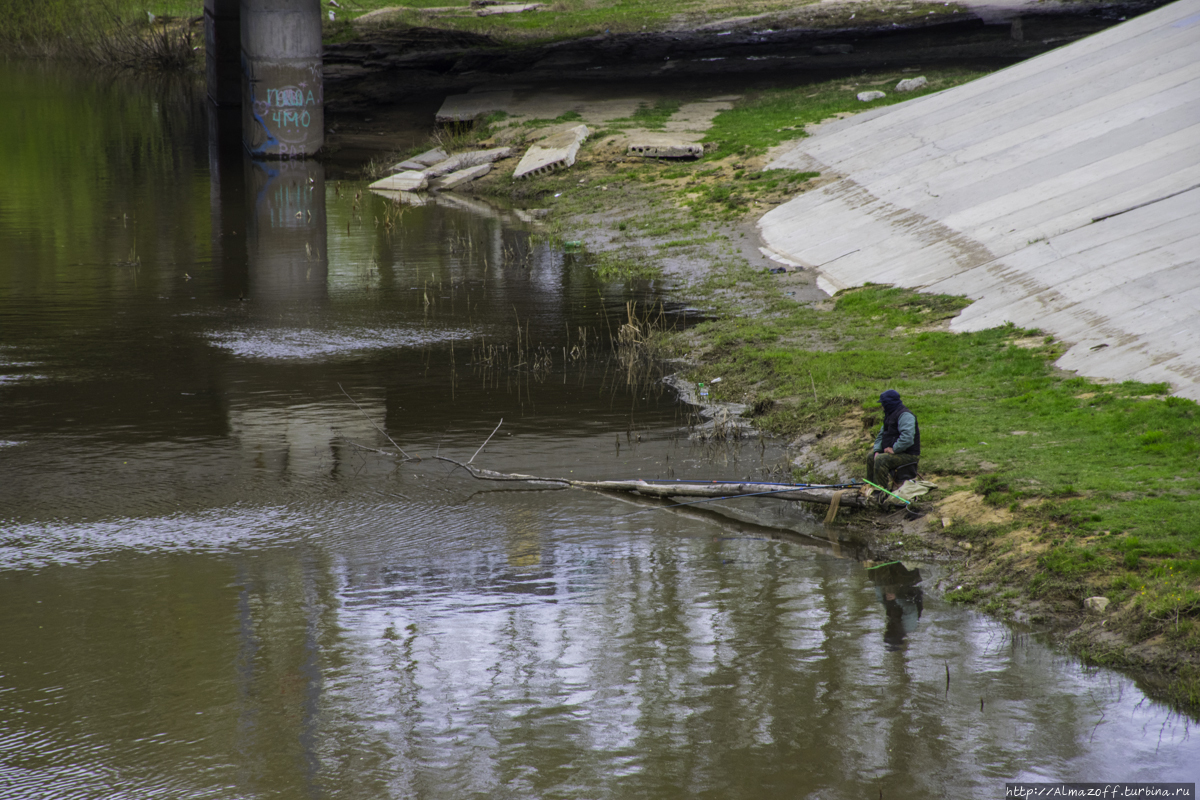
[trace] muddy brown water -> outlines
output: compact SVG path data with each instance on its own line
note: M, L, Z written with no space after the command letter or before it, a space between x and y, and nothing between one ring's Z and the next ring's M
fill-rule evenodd
M223 139L190 87L105 81L46 66L0 66L0 686L0 798L764 797L1002 797L1005 779L1197 780L1200 768L1189 722L1146 698L1127 676L1084 666L1028 635L938 600L936 568L923 564L921 587L865 569L851 548L823 544L820 524L794 510L739 505L757 524L695 506L678 513L587 493L482 484L437 462L403 465L367 449L390 446L374 424L411 452L469 458L502 417L505 423L478 461L496 469L593 477L761 478L785 456L774 447L693 445L685 435L693 414L645 368L632 375L611 353L609 333L630 300L673 309L669 286L598 284L583 262L536 238L507 211L445 200L402 213L353 182L327 179L320 164L249 164Z

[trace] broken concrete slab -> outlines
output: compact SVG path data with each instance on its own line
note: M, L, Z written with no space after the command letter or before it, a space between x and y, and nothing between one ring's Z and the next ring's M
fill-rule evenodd
M514 179L536 174L542 174L573 165L579 148L590 132L586 125L577 125L566 131L553 135L534 144L526 151L513 174Z
M513 209L516 216L523 222L528 224L532 224L544 219L549 215L549 209L540 208L534 209L518 209Z
M664 139L660 139L656 141L644 141L639 139L630 143L627 151L632 155L650 158L698 158L703 155L704 148L702 144L677 140L673 141Z
M498 111L505 110L512 101L512 90L507 90L474 92L446 97L435 116L436 122L444 124L455 122L472 122L482 116Z
M427 201L427 195L404 191L398 191L378 189L371 189L372 193L388 199L395 203L403 205L418 206L426 205Z
M521 13L538 9L542 7L543 3L502 3L478 8L475 12L476 16L487 16L516 13Z
M896 85L895 90L899 92L907 92L922 88L928 85L927 79L923 76L902 80Z
M383 178L369 185L369 189L376 190L402 191L407 192L424 190L428 185L428 178L424 172L410 170Z
M488 174L492 168L492 163L488 162L460 170L432 180L429 187L434 190L450 190Z
M418 155L412 157L391 167L390 171L396 172L408 170L415 170L419 171L445 160L450 156L441 148L434 148Z
M507 158L512 155L512 149L508 147L501 147L487 150L465 152L453 155L422 171L429 180L446 175L471 167Z

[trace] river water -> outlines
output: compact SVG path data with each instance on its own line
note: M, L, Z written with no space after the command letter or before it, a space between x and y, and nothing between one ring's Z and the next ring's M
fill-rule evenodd
M1082 665L1030 636L938 600L930 565L869 569L800 511L757 509L758 525L698 505L679 513L594 494L477 482L445 462L403 463L379 452L397 443L411 454L468 460L502 418L504 423L476 462L495 469L580 477L757 478L785 458L773 446L689 444L686 427L695 417L648 369L616 359L609 342L630 301L671 312L669 286L599 284L585 262L536 237L516 213L453 197L402 210L321 164L250 164L193 87L106 80L43 66L0 66L0 651L0 798L494 798L1003 797L1005 780L1198 780L1200 761L1187 721L1146 698L1127 676Z

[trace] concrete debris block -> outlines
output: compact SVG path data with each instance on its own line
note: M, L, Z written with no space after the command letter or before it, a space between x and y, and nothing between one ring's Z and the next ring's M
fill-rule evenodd
M928 85L927 79L923 76L902 80L896 85L895 90L899 92L907 92L916 90L924 87Z
M410 170L386 177L370 184L369 188L373 190L382 190L412 192L424 190L428 184L428 179L424 172Z
M391 171L396 172L407 170L415 170L419 171L438 163L448 158L448 154L441 148L434 148L397 164L390 168Z
M426 205L428 195L405 191L399 191L372 189L373 193L386 198L401 205L420 206Z
M886 97L886 93L876 90L871 91L861 92L857 94L857 99L862 102L869 102Z
M472 92L465 94L448 96L434 117L437 123L469 122L487 114L505 109L512 103L512 90L499 90L495 91Z
M629 145L628 152L632 155L653 158L698 158L702 156L704 148L702 144L682 141L672 142L666 140L653 143L645 142L634 142Z
M546 218L549 213L549 209L514 209L515 215L522 221L526 223L532 223Z
M477 17L505 14L519 13L536 10L542 7L543 3L501 3L480 8L475 13Z
M1105 597L1097 596L1087 598L1084 602L1085 609L1090 613L1101 615L1105 614L1110 601Z
M453 173L471 167L507 158L513 153L510 147L501 147L488 150L476 151L470 151L453 155L424 170L423 173L427 178L432 179Z
M824 45L818 45L814 46L812 51L814 55L825 55L850 54L854 52L854 46L849 44L828 44Z
M429 188L436 190L451 190L461 185L472 181L489 173L493 165L489 162L466 168L432 180Z
M579 148L590 132L586 125L578 125L568 130L553 135L531 146L522 158L513 174L514 179L536 174L542 174L573 165Z

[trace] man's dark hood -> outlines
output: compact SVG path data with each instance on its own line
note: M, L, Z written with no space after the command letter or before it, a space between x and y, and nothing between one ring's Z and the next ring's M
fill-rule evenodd
M880 402L884 410L885 417L903 405L900 396L896 390L887 390L880 395Z

